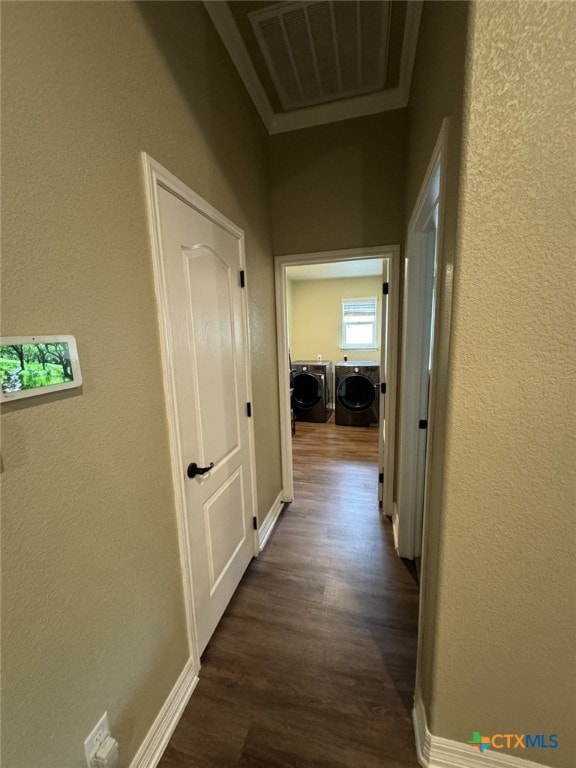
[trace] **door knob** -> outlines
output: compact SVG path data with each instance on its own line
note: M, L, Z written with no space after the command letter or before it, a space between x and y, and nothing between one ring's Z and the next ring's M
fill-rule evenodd
M214 465L212 461L209 466L205 467L200 467L194 462L188 465L187 470L187 476L191 479L198 475L202 475L209 471Z

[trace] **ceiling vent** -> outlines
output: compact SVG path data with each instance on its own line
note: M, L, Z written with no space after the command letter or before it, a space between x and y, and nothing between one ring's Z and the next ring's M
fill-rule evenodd
M308 2L281 2L249 14L250 21L278 94L282 107L286 110L313 105L372 92L385 87L390 17L390 0L313 0Z

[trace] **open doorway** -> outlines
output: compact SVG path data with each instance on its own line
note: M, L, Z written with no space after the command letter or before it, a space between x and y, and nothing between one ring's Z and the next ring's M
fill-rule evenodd
M314 274L324 275L328 269L333 278L358 276L361 264L364 272L377 273L379 312L378 344L374 344L372 349L362 351L363 360L373 361L376 355L379 381L373 382L378 389L380 412L375 419L378 423L378 458L379 476L378 493L383 513L391 517L393 506L394 448L387 436L395 436L396 388L400 246L384 246L380 248L355 249L332 252L291 255L276 257L276 285L281 417L282 457L284 501L288 502L293 500L292 415L290 389L290 374L291 362L297 361L299 351L313 362L321 363L332 358L329 408L335 408L338 401L338 389L336 367L346 355L350 361L354 361L354 354L360 357L360 350L351 345L349 349L342 348L344 344L333 344L326 352L315 347L297 347L291 358L290 335L295 319L290 315L291 302L291 273L304 277ZM312 333L311 344L315 340Z

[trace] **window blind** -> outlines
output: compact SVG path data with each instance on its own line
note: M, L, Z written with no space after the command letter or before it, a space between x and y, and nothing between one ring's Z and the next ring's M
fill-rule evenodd
M375 320L376 314L376 298L370 298L372 299L343 300L343 317L345 321L352 322L365 322L371 320Z
M362 298L358 299L342 299L342 349L371 349L376 347L376 340L377 298Z

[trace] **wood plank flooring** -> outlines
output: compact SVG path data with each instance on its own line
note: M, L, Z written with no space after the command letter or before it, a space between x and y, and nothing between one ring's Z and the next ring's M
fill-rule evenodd
M412 574L394 552L390 524L380 518L377 499L377 429L298 422L294 440L295 501L283 512L262 555L252 562L204 654L199 682L158 768L416 768L417 764L411 720L417 632L418 588Z

